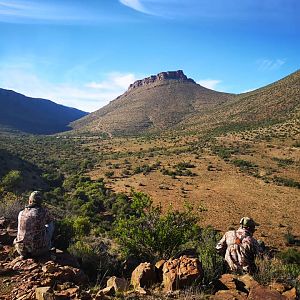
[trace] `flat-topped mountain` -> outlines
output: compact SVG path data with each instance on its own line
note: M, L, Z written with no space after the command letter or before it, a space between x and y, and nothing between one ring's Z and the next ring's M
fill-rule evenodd
M184 74L182 70L177 70L179 71L171 71L158 73L157 75L153 75L144 79L135 81L132 85L131 83L128 90L128 92L135 88L139 87L164 80L175 80L183 82L190 82L195 83L195 81L193 79L189 78Z
M130 85L128 90L122 95L118 97L107 105L85 117L72 123L74 129L84 132L108 132L114 134L135 134L151 130L167 129L177 124L188 116L193 115L206 110L227 101L233 97L233 95L214 91L201 86L191 79L188 78L180 69L179 71L163 72L137 81Z
M77 109L57 104L49 100L26 97L26 96L10 90L0 89L0 131L18 132L22 132L36 134L51 134L68 130L70 130L69 123L86 115L87 113Z

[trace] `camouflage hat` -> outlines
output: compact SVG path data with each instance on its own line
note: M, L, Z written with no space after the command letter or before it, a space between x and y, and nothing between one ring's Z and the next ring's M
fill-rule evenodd
M256 228L254 227L259 225L259 224L255 222L252 218L247 217L243 217L240 221L240 225L242 225L242 227Z
M33 191L30 195L29 200L34 204L40 204L42 201L42 195L40 191Z

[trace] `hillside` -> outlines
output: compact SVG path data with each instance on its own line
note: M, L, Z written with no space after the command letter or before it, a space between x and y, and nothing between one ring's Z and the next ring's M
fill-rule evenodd
M225 126L233 128L235 124L244 128L260 125L276 124L286 120L299 118L300 114L300 72L299 70L276 82L256 90L250 92L237 95L225 103L213 108L204 114L199 115L183 120L180 125L188 129L188 130L192 128L196 130L201 128Z
M175 71L173 72L163 72L158 74L133 83L125 93L109 103L108 105L85 117L72 123L74 129L84 132L109 132L115 134L135 134L151 130L158 130L170 128L188 116L197 114L229 100L233 95L210 90L195 83L194 80L187 78L182 71Z
M32 98L23 95L10 90L0 89L0 131L18 132L22 132L36 134L51 134L64 131L69 130L68 124L73 121L87 115L87 113L74 108L72 108L57 104L49 100Z

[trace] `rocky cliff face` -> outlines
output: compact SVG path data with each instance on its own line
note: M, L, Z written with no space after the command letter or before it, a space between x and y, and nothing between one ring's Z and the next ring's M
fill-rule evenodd
M182 70L177 70L179 71L170 71L158 73L157 75L153 75L144 79L135 81L134 83L130 85L128 91L130 91L138 87L165 80L176 80L182 82L190 82L195 83L194 79L189 78L184 74Z

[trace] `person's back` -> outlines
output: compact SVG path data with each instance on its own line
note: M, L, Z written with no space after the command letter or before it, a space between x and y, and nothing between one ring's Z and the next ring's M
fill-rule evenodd
M51 224L52 220L47 209L41 207L40 202L33 199L37 193L35 194L32 193L31 198L29 205L25 207L25 209L20 212L18 218L18 230L17 237L15 243L16 248L20 255L25 256L31 255L32 256L36 256L41 255L45 253L50 249L51 245L51 239L53 232L53 225L49 226L52 228L46 227L47 224Z
M226 261L231 271L239 273L246 272L253 273L256 271L255 258L261 251L256 239L252 236L255 229L255 224L253 220L249 218L243 218L241 221L241 227L237 230L233 230L226 232L222 238L217 245L216 248L218 252L223 254ZM247 222L249 223L245 225L251 225L250 227L248 226L242 225L242 222Z

